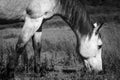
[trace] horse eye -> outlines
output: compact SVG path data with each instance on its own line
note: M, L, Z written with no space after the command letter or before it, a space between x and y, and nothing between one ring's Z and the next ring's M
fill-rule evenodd
M98 49L101 49L102 45L98 45Z

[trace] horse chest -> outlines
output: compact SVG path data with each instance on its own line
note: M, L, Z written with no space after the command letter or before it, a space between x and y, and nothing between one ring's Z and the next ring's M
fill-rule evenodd
M55 0L33 0L29 6L28 8L31 12L33 14L29 14L34 17L39 17L47 14L48 13L52 13L54 8L55 8L56 3Z

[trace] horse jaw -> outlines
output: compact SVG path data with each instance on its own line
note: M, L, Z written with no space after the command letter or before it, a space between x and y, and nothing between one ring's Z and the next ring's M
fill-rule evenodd
M85 61L85 65L91 72L91 70L100 71L102 70L102 61L101 57L102 49L98 47L102 45L102 42L101 37L100 39L98 34L96 34L96 30L97 32L98 27L96 27L98 25L95 24L95 28L94 29L92 34L91 37L87 36L82 37L81 40L80 52L81 56L83 56L85 58L84 63Z

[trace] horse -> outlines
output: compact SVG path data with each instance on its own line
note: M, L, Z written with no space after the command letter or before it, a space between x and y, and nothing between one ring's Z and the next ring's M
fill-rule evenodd
M24 24L17 42L16 47L16 53L14 57L14 60L10 62L13 63L13 66L11 67L12 64L11 65L7 65L9 66L11 70L14 70L17 65L20 54L24 52L26 46L30 39L32 38L33 47L35 56L36 56L35 63L40 65L40 57L41 45L42 25L46 20L50 19L54 16L60 16L70 27L75 34L77 39L77 43L76 48L77 53L83 61L86 67L91 71L91 70L100 71L102 70L102 61L101 57L102 45L102 41L100 37L99 32L100 26L96 24L93 25L93 24L90 19L89 15L86 10L83 2L79 0L25 0L22 2L26 1L25 7L24 7L21 14L19 18L23 19L24 20ZM1 1L4 7L4 2L6 2L5 0L1 0ZM8 1L8 5L11 0L7 0ZM16 1L22 1L20 0L13 0ZM8 17L9 17L12 19L9 15ZM1 9L4 10L4 9L5 8ZM14 7L13 10L15 9Z

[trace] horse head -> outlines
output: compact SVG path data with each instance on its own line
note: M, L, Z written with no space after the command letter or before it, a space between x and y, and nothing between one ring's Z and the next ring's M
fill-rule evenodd
M100 29L103 24L98 25L97 23L94 23L94 27L93 32L91 36L86 36L81 39L80 53L85 59L84 58L85 65L90 71L93 70L97 71L101 71L102 69L102 60L101 56L102 50L102 42L99 32Z

